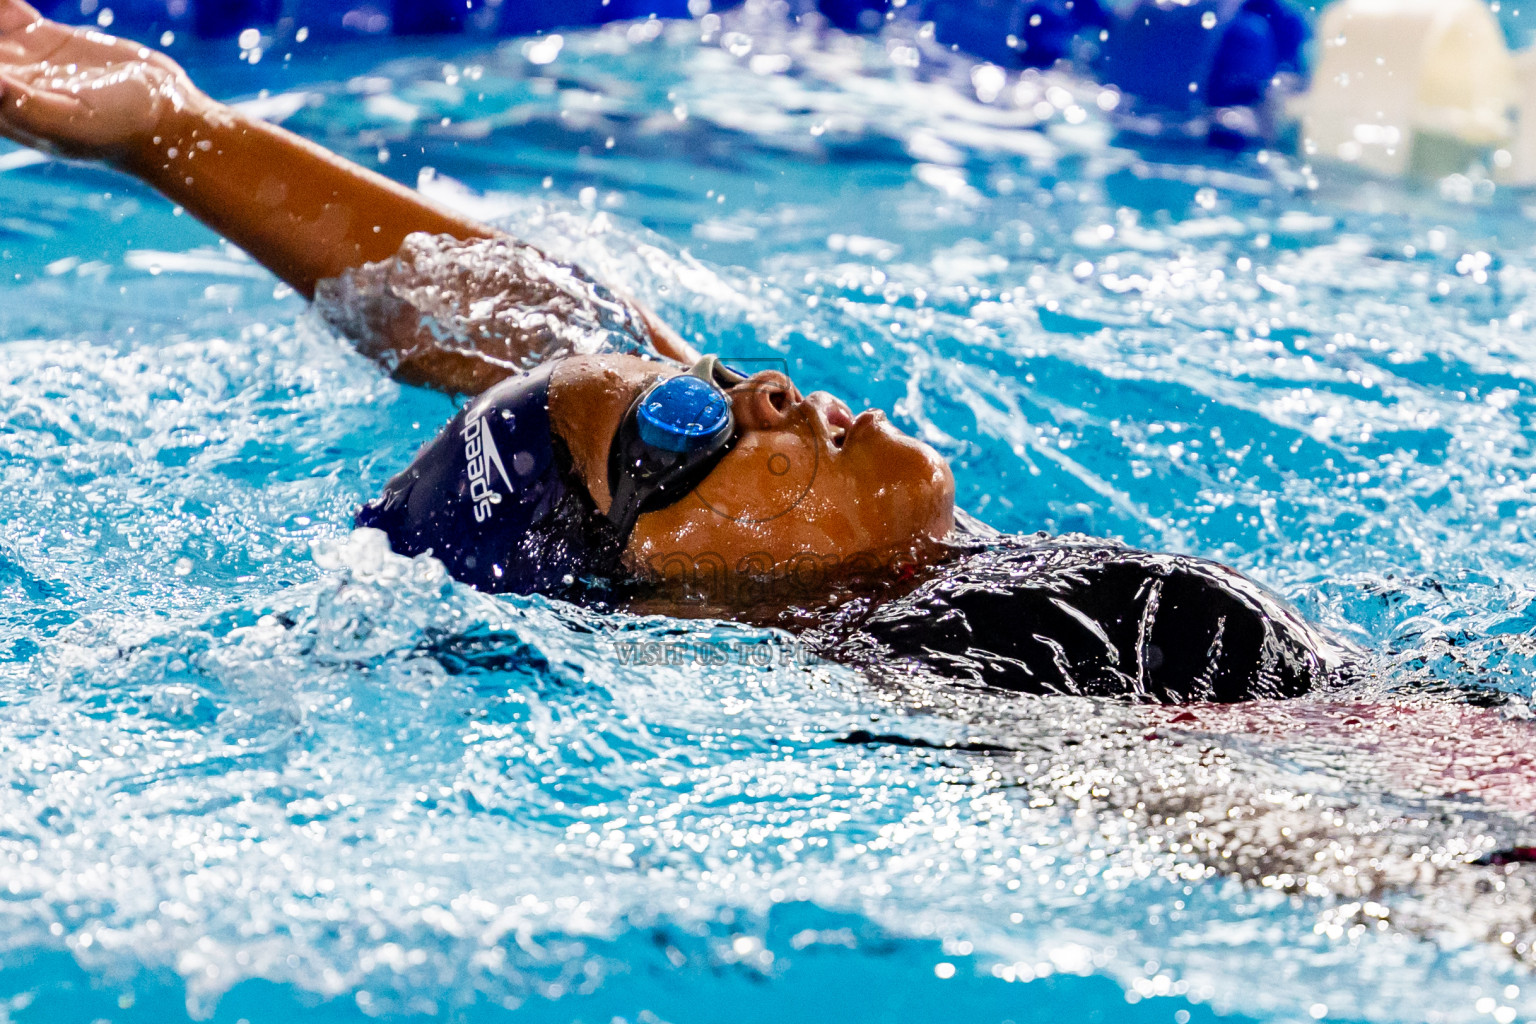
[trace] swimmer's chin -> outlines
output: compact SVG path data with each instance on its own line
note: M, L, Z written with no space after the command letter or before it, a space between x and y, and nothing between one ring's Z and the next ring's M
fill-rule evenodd
M910 525L909 538L912 546L922 550L949 537L955 528L955 483L953 473L946 459L930 445L898 429L877 409L858 441L867 441L867 451L886 479L896 483L885 485L895 492L893 505L901 519ZM855 433L867 414L861 414L849 432L849 448L856 441Z
M946 462L930 447L900 434L912 454L923 454L931 471L920 487L909 477L905 488L884 487L870 502L905 520L910 528L899 536L863 537L860 543L847 544L847 537L861 532L845 523L817 523L814 517L795 523L782 522L778 531L760 525L720 533L693 522L665 539L650 537L632 547L624 562L647 592L634 610L686 617L737 617L749 621L769 621L784 609L807 609L838 604L849 594L909 577L913 572L949 559L954 553L951 540L956 521L953 476Z

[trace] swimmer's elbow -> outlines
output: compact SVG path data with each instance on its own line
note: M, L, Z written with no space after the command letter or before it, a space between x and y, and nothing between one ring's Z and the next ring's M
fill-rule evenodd
M687 365L696 364L702 355L680 335L677 331L666 324L653 312L642 304L626 296L625 300L631 308L637 312L643 321L653 346L660 355L679 363Z

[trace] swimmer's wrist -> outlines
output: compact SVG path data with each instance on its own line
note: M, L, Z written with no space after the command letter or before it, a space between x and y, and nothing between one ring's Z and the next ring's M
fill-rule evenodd
M126 144L119 153L109 158L108 162L153 184L195 159L199 152L207 152L215 143L218 134L232 126L238 116L233 110L194 88L179 88L159 101L159 113Z

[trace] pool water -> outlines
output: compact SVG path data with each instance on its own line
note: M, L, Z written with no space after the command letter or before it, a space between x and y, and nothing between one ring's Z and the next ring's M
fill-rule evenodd
M450 398L396 384L334 336L267 272L143 188L107 172L0 151L0 516L0 1021L496 1019L611 1021L1510 1021L1536 1018L1532 869L1473 867L1474 858L1534 840L1524 779L1476 795L1452 784L1477 767L1485 732L1430 781L1382 736L1353 746L1217 726L1183 738L1146 728L1115 703L985 697L944 686L894 694L844 667L801 656L786 635L734 624L599 614L539 598L488 598L377 548L349 519L452 413ZM1098 86L1062 75L1006 78L908 38L824 36L752 4L720 23L618 25L527 41L273 46L254 67L230 43L180 54L218 96L252 99L295 130L529 239L636 293L711 352L785 360L799 382L882 408L953 460L960 503L1000 529L1076 531L1228 560L1372 654L1362 701L1498 702L1500 727L1523 740L1535 664L1536 204L1473 173L1423 185L1371 181L1269 152L1222 156L1126 142ZM764 654L653 665L625 655L639 641Z

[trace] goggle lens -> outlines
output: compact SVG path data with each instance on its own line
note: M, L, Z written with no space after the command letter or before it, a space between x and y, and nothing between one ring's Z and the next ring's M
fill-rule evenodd
M717 443L720 434L731 429L730 407L726 396L715 383L692 376L678 376L662 382L647 395L638 411L639 435L646 443L667 452L686 454L710 447Z
M720 362L717 357L707 355L686 372L658 382L635 402L619 427L609 451L609 484L612 502L607 516L626 539L641 511L661 507L681 499L708 474L735 442L735 424L728 390L748 378Z

